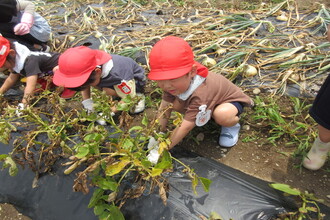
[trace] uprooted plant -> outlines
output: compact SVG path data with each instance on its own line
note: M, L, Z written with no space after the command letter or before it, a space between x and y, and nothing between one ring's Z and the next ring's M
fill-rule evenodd
M18 169L16 163L22 166L27 166L35 172L36 177L32 187L37 187L39 177L52 170L53 165L59 161L66 167L64 174L76 173L73 190L88 193L91 186L96 188L90 202L89 207L94 209L94 213L101 219L108 219L110 216L115 219L125 219L119 209L127 199L141 196L146 191L151 192L158 188L160 197L166 205L166 192L168 188L167 180L162 174L171 171L174 160L185 167L184 171L192 180L192 187L194 191L199 181L207 192L210 185L210 180L198 176L194 171L172 156L167 149L169 142L166 134L159 134L155 132L158 125L158 118L151 120L145 114L140 124L133 127L130 123L129 111L137 100L128 97L119 103L112 102L106 94L93 90L96 103L95 110L102 110L102 115L95 113L89 114L78 107L73 108L55 92L44 91L28 109L23 110L24 114L18 117L14 114L16 109L10 106L3 108L0 124L2 141L8 143L11 131L15 131L17 127L26 131L14 139L14 150L9 155L0 155L0 160L4 162L2 166L10 168L10 174L15 175ZM146 146L151 136L155 137L159 143L159 148L158 152L161 156L156 164L150 162L147 157L149 150ZM123 112L117 119L111 116L111 110L114 105ZM107 121L107 126L98 125L96 121L100 117ZM131 187L124 188L122 182L130 182ZM75 171L78 167L83 170L79 172ZM76 104L73 99L71 104ZM47 103L43 103L46 97Z

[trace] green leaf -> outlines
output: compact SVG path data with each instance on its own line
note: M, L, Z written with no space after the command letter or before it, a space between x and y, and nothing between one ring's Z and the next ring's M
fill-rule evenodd
M96 177L93 181L97 186L104 190L109 190L116 191L118 187L118 183L114 180L110 178L104 178L97 176L99 177Z
M6 157L4 161L4 165L2 165L6 168L9 167L9 172L10 176L14 176L18 173L18 169L16 164L12 158L8 156L9 157Z
M110 213L109 211L104 211L100 216L99 214L99 219L102 220L108 220L109 219L111 214Z
M148 119L145 113L144 116L141 122L143 124L141 125L147 126L148 124Z
M299 210L300 213L304 213L304 214L308 213L307 209L303 207L300 207Z
M96 206L97 202L98 203L102 196L104 192L104 190L98 188L96 189L95 190L92 196L88 205L88 208L92 208L92 207Z
M4 154L0 154L0 160L4 160L5 158L10 157L8 155Z
M199 178L200 182L201 181L203 187L206 192L209 192L210 184L211 186L212 181L206 178L200 177Z
M172 168L172 159L170 153L166 150L164 150L161 156L160 162L154 166L156 167L154 168L164 169L168 169Z
M133 141L132 140L127 138L127 139L124 140L122 144L122 147L125 149L129 149L133 147L134 145Z
M89 154L89 147L85 145L81 145L83 146L78 147L77 154L75 156L78 158L82 158Z
M162 175L163 169L155 168L153 168L151 172L151 175L152 177L159 176L161 173Z
M273 183L275 184L271 184L269 185L273 188L289 194L292 195L297 195L295 196L301 195L301 192L298 190L292 188L288 185L287 184L283 184Z
M133 126L133 127L129 129L129 133L131 133L133 131L140 131L144 129L140 126Z
M128 111L129 109L129 105L126 103L118 103L117 108L118 111Z
M111 217L107 219L110 220L125 220L125 219L122 213L119 208L113 205L111 205L111 207L110 205L108 209L110 212L110 216L108 217Z
M164 170L162 169L168 169L172 168L172 163L168 161L162 161L155 165L155 169L156 168Z
M88 134L84 137L84 141L87 142L97 142L101 140L102 139L102 135L98 133L90 133L92 134Z
M314 212L318 212L318 209L315 207L306 207L306 210Z
M172 161L171 154L166 150L164 150L160 159L160 162L157 164L156 164L155 168L162 169L171 169L172 167Z
M99 204L101 205L96 205L94 208L94 214L98 216L103 214L103 213L106 209L107 208L105 204Z
M130 163L130 161L124 159L124 160L117 162L114 163L108 166L107 166L105 171L107 176L112 176L116 174L117 174L123 170L128 163Z

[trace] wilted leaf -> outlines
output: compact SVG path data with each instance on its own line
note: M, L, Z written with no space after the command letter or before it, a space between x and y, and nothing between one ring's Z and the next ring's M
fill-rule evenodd
M167 199L166 190L164 186L164 183L161 183L158 185L159 189L159 194L162 200L164 205L168 204L167 203Z
M196 194L197 196L196 186L197 188L198 183L198 179L196 175L193 175L192 180L192 187L195 195Z
M120 172L124 169L126 165L130 163L130 161L128 160L122 160L118 162L116 162L106 167L106 171L105 171L107 176L112 176L119 173Z
M161 154L162 154L163 151L168 149L168 146L166 142L164 141L159 144L159 148L158 153Z
M16 164L12 158L8 156L8 157L5 158L4 165L5 168L9 167L9 172L10 176L14 176L18 173L18 169Z
M223 219L219 214L215 212L211 212L209 220L222 220Z
M115 200L117 196L117 192L113 192L109 194L107 199L107 203L108 201L109 203L114 201Z

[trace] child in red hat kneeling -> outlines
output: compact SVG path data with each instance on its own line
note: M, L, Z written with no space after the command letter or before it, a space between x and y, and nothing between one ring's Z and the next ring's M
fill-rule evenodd
M83 101L82 102L85 109L91 112L94 112L90 89L93 87L105 91L107 95L117 97L123 98L128 95L132 97L139 96L140 100L135 107L133 113L139 113L143 111L145 107L145 101L143 93L146 78L144 69L140 66L131 58L113 54L109 54L103 51L89 48L85 46L79 46L67 50L59 57L59 65L55 69L53 81L55 85L66 87L76 91L81 91ZM105 121L99 120L97 121L101 124L105 124Z
M244 106L253 106L253 100L245 94L244 95L243 91L230 81L221 75L209 72L207 68L194 60L194 55L192 50L188 43L179 37L169 36L162 39L154 45L150 53L149 61L151 69L148 78L157 82L158 86L164 91L159 111L162 116L160 119L161 130L165 131L172 109L184 114L184 118L180 126L173 131L170 138L171 140L170 149L176 145L196 126L203 126L209 121L211 117L222 127L219 140L219 144L224 147L231 147L237 144L240 127L239 118Z
M24 90L24 94L21 102L18 106L18 109L24 109L28 102L28 101L36 91L37 84L43 78L53 75L52 69L58 64L58 59L60 54L56 53L42 52L31 51L25 46L15 41L11 42L7 39L1 36L0 37L0 67L5 69L9 69L11 72L3 84L0 88L0 94L4 94L8 90L18 81L21 76L26 77L26 85ZM71 91L71 96L74 96L74 91Z

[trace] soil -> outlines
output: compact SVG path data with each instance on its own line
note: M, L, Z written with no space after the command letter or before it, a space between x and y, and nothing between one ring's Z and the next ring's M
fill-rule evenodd
M218 136L221 128L212 123L205 130L198 129L194 129L188 137L176 147L183 147L197 153L202 156L210 158L253 176L270 182L285 183L302 191L307 191L314 194L317 198L322 199L324 204L330 206L330 162L328 161L323 168L317 171L310 171L300 166L301 162L301 157L295 157L293 154L296 148L291 145L287 145L285 140L279 141L276 146L270 143L267 139L269 136L269 130L255 123L248 118L249 112L253 109L246 109L246 114L241 122L242 128L240 134L240 138L236 146L229 148L221 148L218 144ZM10 204L0 204L0 219L9 220L29 220L29 218L20 214ZM297 1L301 8L307 8L314 3L314 1L306 0ZM278 103L279 107L288 105L288 97L283 96ZM244 139L251 136L258 137L256 140L249 142L243 142ZM154 115L156 109L150 107L146 109L147 114ZM228 4L237 2L235 1L225 1ZM328 0L323 0L322 3L329 4ZM195 137L200 137L197 142ZM255 96L251 93L251 97Z
M188 150L196 153L204 157L212 159L250 175L264 180L270 182L287 184L294 188L298 189L302 192L307 192L312 194L324 204L330 207L330 161L328 160L324 166L319 171L311 171L306 169L301 166L302 158L304 157L295 154L297 146L286 143L289 141L284 138L277 141L275 145L269 142L268 137L270 137L269 132L270 128L261 125L253 121L248 115L252 114L253 109L245 108L240 122L241 126L240 137L238 142L233 148L224 148L219 146L218 141L221 128L215 122L211 121L202 128L194 128L190 133L177 147L182 147ZM280 106L290 106L286 110L286 114L290 115L291 108L292 104L288 96L283 96L276 102ZM155 114L155 109L150 109L146 111L149 116ZM253 141L241 141L250 137L258 137ZM307 104L312 102L311 98L310 100L306 100ZM249 94L252 99L256 95Z

